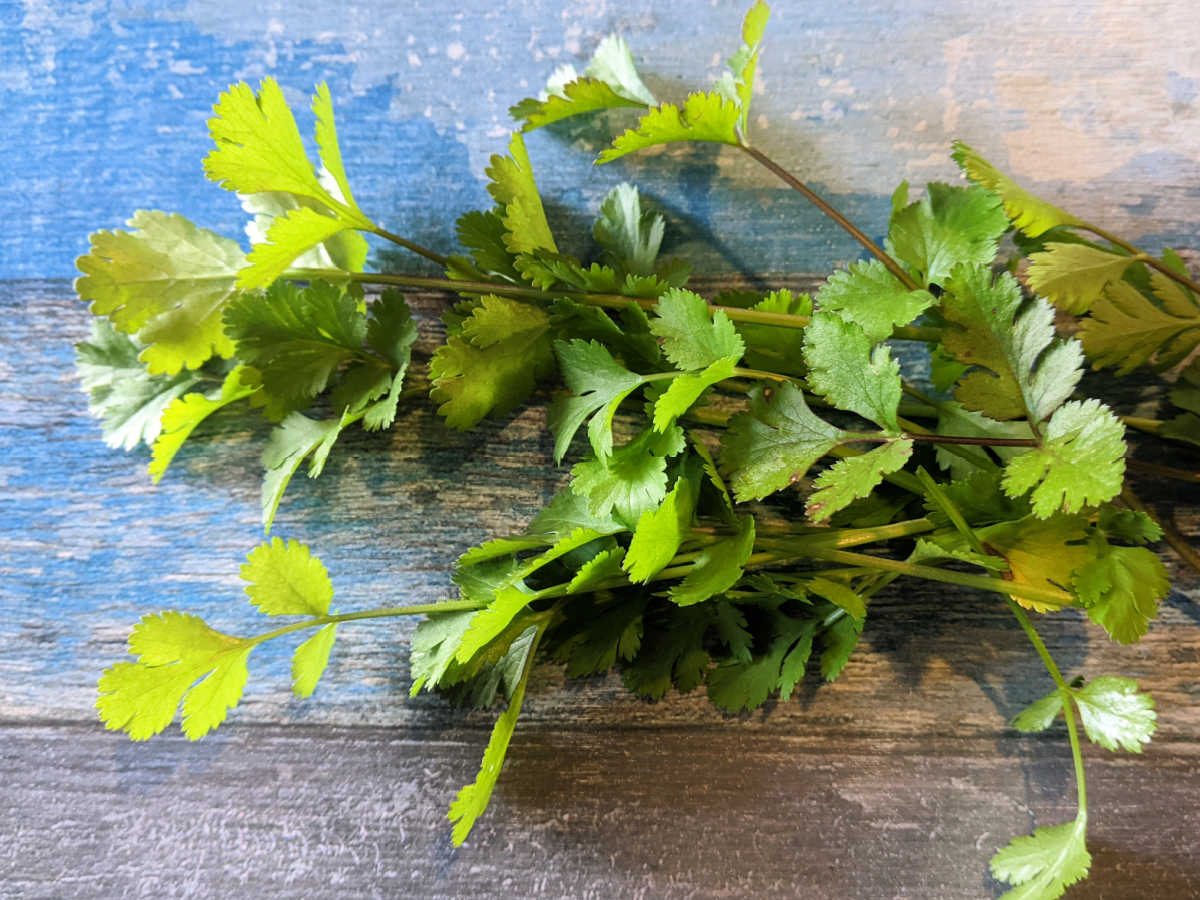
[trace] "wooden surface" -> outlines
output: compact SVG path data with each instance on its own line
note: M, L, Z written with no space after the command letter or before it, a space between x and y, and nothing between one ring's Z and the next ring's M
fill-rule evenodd
M903 584L876 599L863 642L838 684L805 683L798 699L741 718L720 715L698 694L640 703L611 678L565 683L539 671L491 809L462 849L451 849L445 807L476 769L493 716L452 710L430 696L408 699L407 623L342 628L324 684L309 702L289 697L286 647L256 650L244 703L215 735L193 745L174 733L137 746L101 728L92 709L97 673L122 656L129 627L149 610L185 608L234 633L259 628L236 577L243 554L260 540L258 455L266 428L226 419L182 453L159 488L149 486L145 454L107 450L73 377L70 345L87 327L67 281L92 229L118 226L137 207L172 209L237 238L246 218L232 196L203 181L204 121L218 92L237 79L275 75L299 104L317 79L331 83L347 167L362 207L398 232L448 250L458 213L485 203L483 165L505 143L507 105L535 92L559 62L583 65L603 33L624 32L651 88L667 99L706 82L732 49L746 1L681 6L660 0L466 0L448 14L442 5L293 2L258 5L222 0L122 4L0 0L0 222L0 580L1 897L633 897L974 898L998 895L985 861L1012 836L1071 816L1074 794L1064 736L1019 737L1004 722L1050 685L1020 631L993 596ZM948 142L961 137L1055 201L1148 247L1200 248L1200 6L1189 1L1015 0L984 20L975 0L774 2L751 135L878 237L896 182L954 178ZM329 566L340 610L448 596L447 566L469 544L522 527L561 482L538 407L463 435L443 429L428 404L416 404L387 435L348 434L320 479L290 488L274 533L307 541ZM1146 640L1122 649L1075 615L1038 621L1067 672L1136 676L1158 701L1160 732L1141 758L1087 747L1094 874L1071 898L1200 897L1200 583L1183 572ZM670 252L693 256L702 274L820 272L859 253L831 226L741 158L703 149L591 167L603 128L536 134L529 144L554 224L578 234L611 184L633 179L668 210ZM1200 531L1200 492L1147 482L1138 489L1193 537ZM1146 458L1195 468L1184 450Z
M0 895L21 897L650 897L975 898L1000 893L986 875L986 858L1012 836L1071 816L1074 793L1064 735L1021 737L1004 723L1050 683L1005 608L993 596L906 584L875 600L863 643L837 684L804 683L799 699L739 718L719 714L698 693L646 704L627 695L614 677L564 683L550 671L539 672L491 809L463 848L452 850L444 810L459 786L473 778L493 715L452 710L433 697L407 698L406 623L343 628L325 681L310 702L288 696L286 648L256 650L246 698L219 732L193 745L175 733L139 745L101 729L92 710L96 673L121 656L128 627L146 612L172 606L203 614L217 627L248 633L261 627L240 592L236 568L259 537L257 454L264 429L231 419L190 449L157 489L144 474L147 454L107 451L70 375L70 341L83 335L82 316L65 282L10 282L0 289L5 373L0 393L0 475L5 481L0 557L0 761L7 774L0 815L9 852L0 863ZM421 402L386 436L348 435L321 479L292 486L275 533L308 540L329 566L342 610L389 602L430 601L448 594L447 566L470 542L520 527L558 482L538 408L466 435L445 431ZM1196 580L1184 574L1143 643L1123 649L1071 614L1038 620L1052 651L1067 673L1119 672L1138 678L1158 701L1160 732L1141 758L1088 748L1095 876L1071 896L1187 898L1200 893L1195 834L1200 823L1200 615ZM1199 503L1170 486L1144 485L1145 494L1194 536Z

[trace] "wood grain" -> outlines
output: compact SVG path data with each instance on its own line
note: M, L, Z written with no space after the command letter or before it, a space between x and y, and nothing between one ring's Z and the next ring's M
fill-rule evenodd
M492 808L460 851L450 848L445 810L457 787L472 779L494 714L453 710L430 696L407 699L406 637L414 623L343 629L327 677L312 701L293 701L287 690L287 647L257 651L247 697L220 732L192 745L174 733L137 745L101 729L91 709L97 672L121 656L128 627L146 611L179 606L237 633L260 628L235 578L240 558L259 540L256 459L264 432L233 417L189 450L158 489L145 476L146 454L106 450L71 375L69 341L82 336L84 315L64 282L11 282L0 285L0 310L7 324L0 361L0 475L4 484L0 554L0 756L7 775L2 814L10 850L0 868L5 897L309 897L981 897L1001 892L986 876L986 858L1012 836L1072 815L1070 760L1061 734L1022 738L1004 722L1050 686L1019 630L994 596L904 584L877 598L863 642L841 680L826 687L809 677L794 700L737 718L718 713L698 693L646 704L627 694L615 677L566 682L552 669L540 669ZM350 434L321 479L290 488L276 532L309 541L330 567L341 609L445 596L447 565L471 542L521 527L559 482L538 407L466 434L448 432L422 402L387 436ZM1039 618L1039 627L1065 672L1130 674L1157 697L1160 730L1142 758L1088 749L1095 876L1072 897L1195 897L1200 879L1193 852L1200 815L1200 588L1183 572L1151 633L1136 647L1114 646L1077 614ZM1144 496L1191 534L1197 531L1195 490L1147 482Z

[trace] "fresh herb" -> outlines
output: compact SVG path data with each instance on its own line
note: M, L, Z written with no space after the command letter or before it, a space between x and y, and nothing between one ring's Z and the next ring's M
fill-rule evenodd
M194 739L217 727L240 699L251 651L265 641L307 634L293 656L292 687L302 697L315 690L343 622L423 614L410 648L414 686L482 707L505 702L475 781L449 807L457 845L489 804L534 666L552 660L576 678L617 669L630 690L649 699L702 687L721 710L753 710L775 694L786 700L810 668L832 681L850 661L876 594L903 576L988 591L1008 606L1044 664L1054 688L1013 720L1019 731L1044 731L1063 718L1079 787L1076 819L1016 838L991 859L992 874L1014 885L1007 898L1054 898L1088 873L1087 802L1080 733L1108 750L1138 752L1155 731L1154 703L1127 677L1060 673L1029 616L1079 607L1116 642L1134 643L1146 632L1169 588L1163 563L1147 546L1165 535L1128 486L1127 468L1196 480L1193 474L1130 459L1125 427L1200 444L1200 288L1171 250L1156 257L1032 195L962 143L952 153L973 186L931 185L915 200L901 184L882 247L751 144L749 107L769 9L760 1L749 12L728 69L711 89L662 103L645 88L623 40L606 38L582 76L560 70L544 93L512 108L520 127L487 170L494 207L458 219L462 252L446 256L388 232L357 205L340 154L330 92L321 84L312 102L320 168L308 156L293 114L274 80L232 86L215 105L205 172L253 213L251 252L172 213L139 211L124 231L95 233L76 288L94 315L92 340L79 345L79 372L111 446L151 445L155 481L203 419L238 404L276 423L263 450L263 525L268 530L291 478L304 464L317 477L345 428L387 429L425 389L405 386L417 327L399 287L457 295L428 368L429 394L449 427L466 429L554 390L548 418L556 461L570 460L571 480L521 534L491 541L464 554L452 574L461 598L423 606L331 613L334 590L323 566L303 544L277 538L252 550L241 573L256 609L290 623L250 637L231 636L182 611L146 615L128 640L136 661L116 663L99 679L101 719L138 741L166 729L181 705L183 733ZM687 263L659 257L666 221L628 184L614 189L598 210L594 261L565 254L547 220L522 134L576 116L636 109L639 115L597 162L672 142L715 142L752 157L819 206L861 243L870 257L832 274L814 296L734 295L718 305L687 289ZM1177 418L1164 422L1119 416L1098 399L1077 393L1084 366L1178 371ZM444 267L445 278L365 271L368 234L387 239ZM929 347L932 385L908 382L892 346L903 341ZM803 498L804 518L790 523L759 503ZM1029 265L1022 281L997 250L1007 233ZM1065 336L1055 317L1077 316L1077 337ZM1197 558L1176 533L1165 536L1191 562Z

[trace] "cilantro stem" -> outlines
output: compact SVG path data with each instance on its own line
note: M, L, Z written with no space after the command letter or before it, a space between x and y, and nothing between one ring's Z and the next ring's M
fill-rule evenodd
M1063 714L1066 721L1076 777L1078 804L1078 815L1086 818L1087 808L1086 780L1078 731L1076 722L1073 694L1045 645L1025 613L1014 600L1008 597L1006 602L1040 657L1045 667L1057 686L1063 700Z
M1100 227L1086 222L1079 222L1077 227L1092 233L1129 253L1133 258L1155 269L1182 286L1196 293L1200 293L1200 285L1186 276L1179 273L1156 258L1130 243Z
M251 639L254 646L289 633L327 625L369 619L463 611L480 609L488 604L474 600L460 599L442 601L434 603L395 607L383 607L348 613L332 614L311 618L270 631Z
M873 255L904 285L911 290L922 290L921 286L902 268L900 264L837 210L813 191L799 179L762 152L742 142L740 148L778 177L794 190L798 192L823 213L841 227Z
M449 259L429 249L390 232L380 227L376 227L371 230L375 235L384 238L433 262L443 268L449 265Z

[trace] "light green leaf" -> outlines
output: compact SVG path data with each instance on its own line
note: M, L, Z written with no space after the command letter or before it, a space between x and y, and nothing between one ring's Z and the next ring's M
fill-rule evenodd
M366 344L393 367L387 394L373 403L365 412L362 422L364 429L371 431L389 428L395 420L404 379L411 359L412 347L418 335L417 328L403 295L396 291L386 290L368 309ZM352 410L358 404L351 404Z
M862 597L845 585L825 578L815 577L805 583L806 587L813 593L823 598L846 612L860 622L865 619L867 611L865 603Z
M547 221L523 139L519 133L513 133L510 143L510 156L492 155L486 174L491 179L487 187L489 193L503 209L502 220L505 227L504 243L511 253L528 252L540 249L558 252Z
M994 192L1002 202L1006 213L1014 225L1030 237L1037 237L1054 227L1083 224L1072 215L1040 198L1020 186L1008 176L1001 172L972 148L960 141L955 141L952 156L968 179Z
M746 345L744 356L747 366L793 376L803 376L805 372L803 357L804 329L780 327L771 325L738 322L736 326ZM751 308L757 311L807 317L812 315L812 301L807 294L792 295L789 290L780 290L769 294Z
M1100 676L1072 693L1085 731L1091 740L1111 751L1122 749L1134 753L1141 753L1143 744L1149 743L1156 728L1156 714L1152 696L1137 691L1137 682L1132 679L1114 676Z
M612 146L601 153L597 162L606 163L635 151L662 144L687 141L723 143L738 146L738 129L742 114L738 104L718 92L694 92L687 97L682 109L674 104L664 103L650 110L641 117L636 129L628 130L614 140Z
M747 129L748 117L761 41L770 15L770 7L762 0L758 0L745 16L742 27L742 44L728 62L729 69L715 85L715 90L737 104L740 111L739 128L743 135Z
M234 296L237 273L246 260L236 242L196 226L182 216L155 211L140 210L127 223L134 231L99 231L91 235L91 252L75 261L83 275L74 282L79 299L90 303L93 314L106 316L119 331L134 335L144 347L139 355L151 374L175 374L183 368L197 368L212 356L232 356L233 344L223 335L221 317L223 306Z
M902 185L896 196L886 244L888 251L906 265L919 283L944 285L945 278L960 264L990 265L995 256L999 239L1008 228L1008 221L997 198L987 190L977 187L965 188L930 182L924 196L917 202L905 206L906 186Z
M922 312L937 301L927 290L912 291L904 285L878 260L872 259L853 264L849 268L835 272L816 294L816 303L820 309L837 312L842 318L859 325L871 340L876 343L889 338L896 327L908 325Z
M1060 309L1075 315L1084 313L1099 299L1108 285L1120 279L1133 260L1096 247L1078 244L1052 242L1045 245L1045 251L1030 253L1027 277L1030 287Z
M299 413L291 413L272 431L262 455L262 461L266 470L262 487L262 508L264 532L268 533L283 495L290 480L305 458L311 456L308 471L309 478L319 477L331 449L345 425L347 417L315 421Z
M1011 439L1032 439L1032 432L1025 420L1002 422L971 411L954 401L942 401L935 404L938 416L936 434L947 436ZM1003 462L1024 451L1020 448L995 446L986 448L968 445L953 446L953 452L942 445L937 445L936 458L939 465L950 471L954 478L966 478L983 469L994 469L995 465L989 453L995 453Z
M585 76L602 80L623 96L636 101L643 105L652 105L657 102L654 96L645 85L637 72L629 46L621 36L609 35L602 39L585 70Z
M223 408L241 399L251 396L259 390L258 384L247 384L244 379L247 373L245 367L237 366L227 375L220 388L207 394L191 393L176 398L163 410L160 420L160 433L153 442L152 457L148 470L155 484L162 478L174 457L196 427L211 415Z
M329 209L318 201L307 197L280 192L262 192L254 194L240 194L239 198L243 209L254 217L245 225L245 232L252 245L269 243L268 234L275 221L300 208L309 208L322 215L332 215ZM291 262L291 266L299 268L341 269L347 272L361 271L366 261L369 249L366 239L357 230L345 230L298 256ZM336 183L328 172L322 171L318 179L330 192L340 196Z
M665 220L661 213L643 207L637 188L625 182L610 191L601 205L600 213L593 227L594 240L603 248L607 262L625 272L640 276L654 275L655 264L665 231Z
M845 320L832 312L818 312L812 318L805 332L804 354L810 371L809 384L815 392L825 397L837 408L854 412L893 433L899 432L896 415L901 393L899 366L885 345L873 346L873 342L857 324Z
M108 730L125 730L133 740L143 740L166 729L183 701L182 731L193 741L218 726L240 699L248 673L245 663L255 642L214 631L201 618L173 611L144 616L129 637L129 650L139 661L117 663L106 670L100 680L96 707Z
M600 459L608 458L612 451L612 422L618 408L627 396L644 383L643 377L629 371L615 361L603 345L595 341L572 340L555 342L554 348L571 396L555 398L548 414L548 426L555 436L555 460L561 461L580 425L590 416L589 435L593 449Z
M966 408L1001 420L1027 417L1039 424L1068 398L1081 377L1082 354L1078 342L1071 340L1055 340L1054 315L1050 306L1038 297L1026 302L1015 279L1006 272L994 277L984 266L961 266L946 281L946 293L941 299L943 316L952 327L943 330L943 346L955 358L974 367L960 379L954 395Z
M661 296L655 309L656 317L650 320L651 331L661 339L665 355L679 370L690 371L703 369L723 359L739 360L744 352L744 345L733 324L721 310L713 311L707 302L697 294L681 289L672 289Z
M267 232L267 242L254 245L246 259L249 264L238 273L237 286L245 290L267 287L283 275L299 257L351 227L345 220L322 214L305 205L289 211L285 216L274 218Z
M521 130L526 132L576 116L608 109L623 108L644 108L650 104L622 96L610 85L598 78L581 77L572 80L561 88L561 93L550 94L543 100L528 98L509 108L510 115L517 120L526 122Z
M813 482L813 491L806 503L807 516L815 523L822 522L857 499L868 496L886 476L901 469L912 455L913 441L898 439L883 444L861 455L843 458L820 474Z
M76 367L82 386L89 396L89 412L102 421L102 431L107 446L131 450L141 441L151 446L160 436L162 415L168 407L200 381L200 376L187 370L173 375L151 375L137 358L142 347L126 335L119 332L104 318L92 318L90 340L76 344Z
M582 565L568 584L567 594L585 593L592 590L610 579L623 578L622 561L625 555L625 548L617 547L599 553L590 560Z
M679 606L688 606L700 603L720 594L734 586L743 574L743 568L753 551L755 532L755 522L751 514L739 518L736 524L737 533L705 547L701 550L690 571L681 583L670 588L667 597Z
M623 565L631 581L644 583L664 568L673 558L690 531L697 501L698 487L693 479L681 475L660 506L643 512L638 519Z
M260 612L269 615L305 615L317 617L328 614L334 591L323 562L312 555L308 546L294 540L284 541L276 536L271 542L261 544L248 554L246 563L241 567L240 576L247 583L245 591L251 602Z
M1012 726L1025 733L1039 732L1048 729L1063 709L1063 696L1059 688L1055 689L1022 710L1012 721Z
M573 466L571 487L574 492L587 498L590 512L598 516L613 514L630 527L637 522L643 512L658 506L666 495L666 458L680 453L684 447L683 431L674 426L662 434L648 430L641 433L631 442L617 449L607 459L591 458Z
M345 172L339 146L331 95L326 83L322 82L317 85L316 92L312 99L312 108L316 120L315 133L322 165L330 174L337 186L340 200L352 207L357 208Z
M1055 900L1071 885L1087 877L1092 858L1086 848L1086 813L1082 813L1073 821L1059 825L1036 828L1032 835L1018 836L993 856L989 865L993 876L1017 886L1002 895L1001 900Z
M1070 586L1072 574L1089 561L1091 553L1082 541L1087 535L1085 520L1078 516L1056 515L1046 519L1029 516L1019 520L1003 522L975 529L977 535L989 553L996 553L1008 563L1010 580L1015 584L1045 589L1067 590ZM1062 604L1030 600L1014 595L1013 599L1022 606L1042 612L1053 611L1070 602L1069 593Z
M296 697L306 698L312 695L327 665L336 636L338 624L332 623L323 627L299 645L293 655L292 673L293 691Z
M1137 642L1146 633L1150 621L1158 615L1158 603L1169 594L1170 585L1166 569L1157 555L1145 547L1119 547L1100 540L1097 554L1086 564L1076 570L1072 584L1092 621L1102 626L1113 640L1126 644Z
M1113 498L1120 492L1124 475L1124 426L1108 408L1095 399L1071 401L1057 409L1044 429L1042 445L1012 459L1006 466L1002 483L1005 492L1016 498L1033 489L1031 498L1034 512L1039 518L1046 518L1058 511L1072 513L1087 505L1097 505Z
M409 664L412 686L409 695L415 697L423 687L429 691L441 685L443 676L452 668L462 638L475 614L475 609L455 612L439 613L422 619L413 633L410 645Z
M1124 375L1146 363L1159 372L1172 367L1189 357L1200 343L1200 309L1182 307L1160 308L1127 282L1119 281L1108 284L1103 298L1093 305L1089 315L1081 320L1083 348L1095 369L1116 366L1118 375Z
M672 379L668 389L661 394L654 403L653 422L656 431L664 431L674 423L677 418L685 414L700 398L706 390L721 381L733 376L736 361L731 357L713 363L701 372L681 374Z
M773 392L769 402L762 387L756 387L749 396L749 410L734 417L722 438L721 468L728 478L738 500L761 499L798 481L816 461L848 437L848 433L829 425L810 411L799 388L786 382Z

